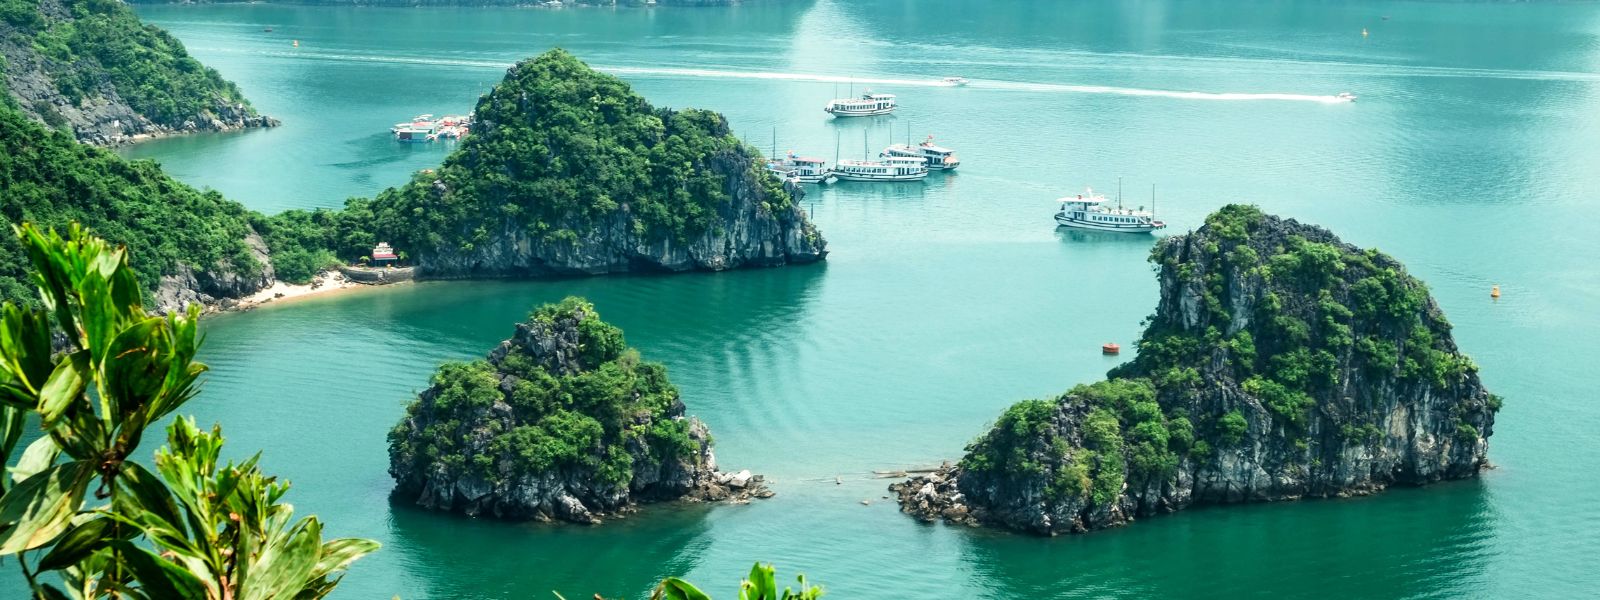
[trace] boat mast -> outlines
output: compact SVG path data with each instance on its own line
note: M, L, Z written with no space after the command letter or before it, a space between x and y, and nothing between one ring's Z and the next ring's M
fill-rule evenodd
M869 131L864 128L863 135L863 161L869 160L868 150L869 144L868 135Z
M1119 176L1118 181L1118 193L1117 197L1118 201L1118 210L1122 210L1122 177Z
M776 128L774 124L773 128L772 139L772 153L769 158L776 158Z
M1155 184L1152 184L1152 193L1151 216L1153 220L1156 215L1156 199Z
M840 156L840 138L841 134L839 130L836 130L836 142L835 165L837 166Z

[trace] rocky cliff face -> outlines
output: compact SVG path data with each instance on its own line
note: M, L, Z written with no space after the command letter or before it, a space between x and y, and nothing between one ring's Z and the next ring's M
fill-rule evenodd
M244 240L250 255L258 266L256 273L245 273L235 266L223 260L205 269L196 270L192 265L179 263L176 273L162 277L153 293L155 312L163 314L183 310L190 304L201 304L206 311L230 309L237 305L238 300L272 286L276 279L266 243L252 231Z
M1474 363L1458 352L1443 314L1423 286L1389 256L1345 244L1321 228L1262 214L1252 207L1230 206L1211 216L1200 230L1160 241L1151 256L1160 269L1161 299L1134 361L1109 373L1111 380L1077 388L1056 399L1028 401L1012 407L956 466L893 486L905 511L925 520L994 525L1043 534L1082 532L1198 505L1368 494L1392 485L1415 485L1474 476L1488 465L1486 453L1500 399L1482 388Z
M628 510L637 503L680 499L710 501L771 497L758 475L718 472L710 435L703 422L685 416L685 408L660 365L641 362L636 352L625 348L619 330L602 322L588 303L572 299L542 308L479 363L445 365L390 435L391 473L397 483L396 494L429 509L517 520L563 520L594 524L604 514Z
M276 126L279 121L257 114L232 85L188 56L179 41L162 31L144 27L126 7L113 3L89 5L69 0L39 0L37 14L14 23L0 19L0 75L18 110L36 121L71 132L80 142L109 145L174 134Z
M576 232L576 239L552 238L532 233L521 223L503 220L487 241L465 249L457 247L422 252L416 259L423 276L432 278L521 277L610 274L636 272L718 271L744 267L759 267L816 262L826 257L826 242L797 203L805 192L798 185L786 184L784 189L795 199L784 209L773 211L762 206L759 188L744 175L752 164L751 158L731 153L717 158L712 168L728 174L724 188L732 200L716 209L721 226L682 241L634 227L635 219L626 206L598 219L564 218L559 228ZM444 195L448 189L439 181L438 193Z

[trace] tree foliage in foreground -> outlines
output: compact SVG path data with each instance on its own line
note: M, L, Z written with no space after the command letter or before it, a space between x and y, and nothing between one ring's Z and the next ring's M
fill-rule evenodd
M379 547L375 541L356 539L322 540L322 524L313 516L295 520L292 505L280 502L289 486L260 471L257 455L241 463L221 462L221 429L199 430L190 418L178 418L167 428L168 444L156 452L154 471L134 459L144 431L192 398L205 365L196 361L198 308L165 316L149 316L142 307L142 288L123 247L114 247L73 224L65 237L26 225L17 230L34 268L30 278L40 291L38 309L7 302L0 310L0 464L10 464L26 426L37 421L42 434L21 453L0 479L0 557L13 557L35 598L194 598L217 599L321 598L333 589L348 564Z
M808 584L804 575L797 576L798 591L785 586L780 594L778 590L775 569L772 565L756 563L752 568L748 577L741 582L739 591L738 600L814 600L824 595L824 590L820 587L815 587ZM650 596L651 600L711 600L710 596L704 593L692 584L677 578L667 578L660 583Z

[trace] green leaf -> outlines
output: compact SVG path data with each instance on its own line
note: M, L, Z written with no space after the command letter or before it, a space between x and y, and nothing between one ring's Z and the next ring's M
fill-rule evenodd
M752 566L748 579L741 583L740 594L740 600L778 600L775 576L775 568L771 565L764 565L757 563Z
M46 428L53 426L62 413L66 411L73 401L81 396L88 382L83 376L83 372L87 370L87 355L82 350L65 358L58 363L40 391L38 411Z
M310 580L312 572L317 564L321 546L320 536L321 524L313 517L307 517L288 533L288 540L278 539L272 540L262 551L258 559L252 562L246 576L239 581L239 600L269 600L294 597Z
M51 466L60 454L60 449L53 439L47 436L38 439L28 446L11 471L11 477L13 481L18 483Z
M129 493L123 496L131 503L129 510L122 510L119 506L119 511L129 513L133 507L144 511L158 523L174 531L182 531L183 517L168 488L161 479L141 465L130 461L122 463L120 474L116 483ZM139 522L149 522L151 518L139 518Z
M312 573L312 579L316 580L343 569L356 560L379 549L381 544L373 540L352 538L342 538L328 541L322 545L319 558Z
M88 463L77 461L54 466L23 481L0 498L0 524L14 525L0 533L0 557L39 547L57 538L69 525L73 514L82 504L88 482L94 474Z
M10 464L10 458L13 453L23 431L25 410L8 405L0 405L0 470L4 469L3 465ZM0 496L9 488L4 477L0 477Z
M205 584L193 574L179 566L129 542L115 542L124 562L140 585L140 589L150 598L183 600L207 598Z
M676 577L672 577L663 580L655 589L650 596L650 600L711 600L709 596L690 583Z
M72 527L57 541L40 561L37 567L40 571L63 569L75 565L96 551L107 546L114 541L129 539L138 533L138 528L125 526L119 530L115 521L108 518L96 517Z

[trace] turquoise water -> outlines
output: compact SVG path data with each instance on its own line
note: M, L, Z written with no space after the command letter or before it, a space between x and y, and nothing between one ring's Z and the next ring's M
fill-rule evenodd
M558 45L625 78L656 104L717 109L754 145L828 156L859 157L862 145L933 134L966 159L960 170L911 185L837 185L806 198L834 251L825 265L729 273L533 282L428 283L320 298L209 320L205 357L215 369L193 411L224 424L234 451L264 450L266 467L293 480L296 506L323 516L334 534L378 538L386 548L351 571L339 596L420 598L639 596L662 575L686 575L725 597L753 559L806 573L842 598L1147 596L1400 597L1575 597L1600 590L1600 510L1592 467L1600 458L1592 367L1600 361L1600 282L1594 247L1600 223L1600 6L1586 4L1042 2L825 0L689 10L332 9L271 6L140 7L142 16L171 31L285 125L275 130L161 140L125 150L261 210L339 205L439 162L447 147L394 145L386 127L417 113L465 113L511 62ZM1155 183L1162 215L1180 233L1226 202L1249 201L1393 253L1430 284L1491 390L1508 398L1490 445L1496 468L1481 479L1358 499L1195 510L1093 535L1052 539L920 525L899 514L872 472L951 460L1007 404L1096 379L1117 361L1098 354L1107 340L1130 346L1155 301L1155 281L1144 260L1152 240L1055 231L1050 199L1091 186L1113 193L1120 175L1128 203L1145 204ZM389 501L385 433L438 362L486 353L532 305L571 294L587 295L650 358L666 363L692 411L712 425L722 464L768 474L779 496L746 506L659 507L602 527L511 525L426 514ZM819 109L828 98L869 87L899 94L903 108L891 119L833 122ZM950 74L974 79L965 89L927 85ZM1362 96L1356 104L1324 101L1342 90Z

